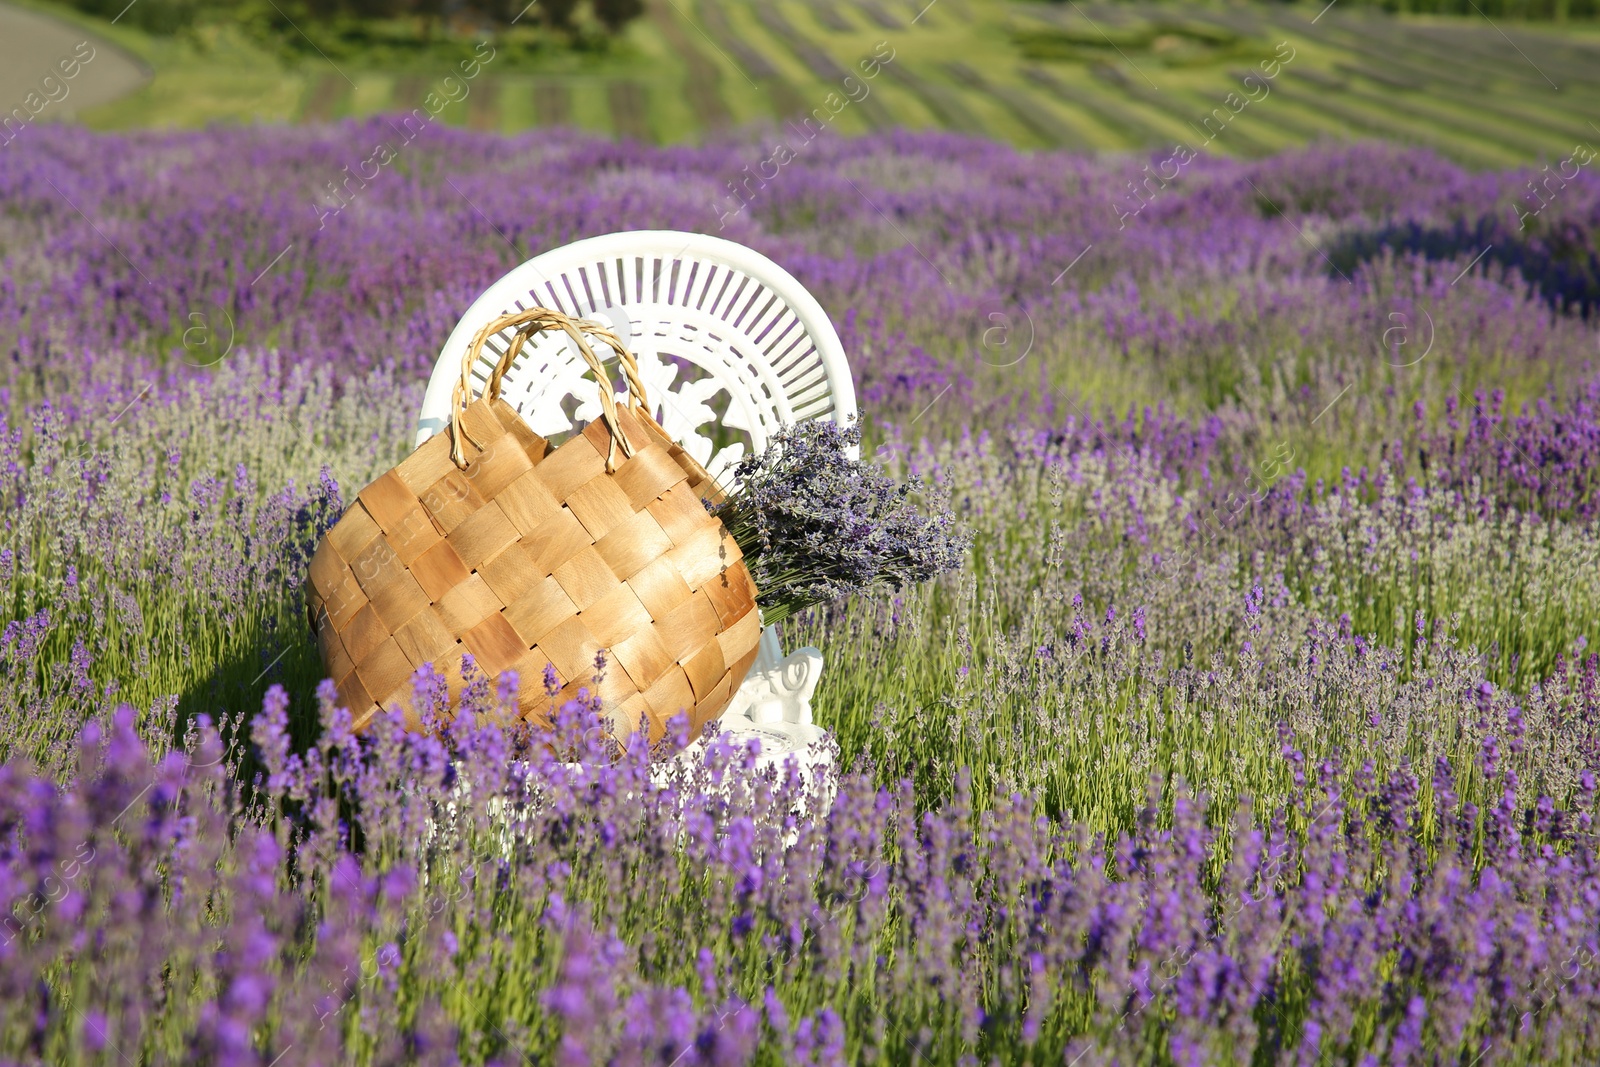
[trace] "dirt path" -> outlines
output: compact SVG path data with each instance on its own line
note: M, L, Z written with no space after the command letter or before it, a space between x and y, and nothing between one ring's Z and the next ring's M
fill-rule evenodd
M16 134L18 122L59 120L73 117L83 109L114 100L143 85L150 77L149 69L123 50L63 20L0 2L0 119L11 119L10 131Z

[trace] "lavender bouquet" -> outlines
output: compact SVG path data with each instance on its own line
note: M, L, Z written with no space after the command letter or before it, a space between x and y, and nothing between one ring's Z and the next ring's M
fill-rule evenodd
M735 538L757 586L763 623L774 624L808 607L847 596L901 588L959 568L968 546L967 536L954 530L954 517L946 507L935 505L927 515L916 506L917 480L901 485L876 465L849 457L847 450L862 439L859 424L843 427L831 422L813 421L782 428L763 453L745 458L736 469L740 488L724 501L706 504Z

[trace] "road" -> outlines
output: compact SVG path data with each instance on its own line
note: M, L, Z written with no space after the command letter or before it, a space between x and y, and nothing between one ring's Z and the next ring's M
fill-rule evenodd
M150 78L150 72L131 55L65 21L24 8L0 3L0 119L10 119L7 129L15 136L20 121L57 121L71 118L84 109L113 100L140 87ZM76 62L75 77L63 76L63 61L71 71Z

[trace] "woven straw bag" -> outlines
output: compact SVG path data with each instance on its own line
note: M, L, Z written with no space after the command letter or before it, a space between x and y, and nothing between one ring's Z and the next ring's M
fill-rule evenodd
M460 662L467 652L491 678L514 669L521 679L519 710L530 722L547 723L551 701L544 689L546 666L553 666L565 702L587 686L613 714L613 733L622 739L647 720L651 740L661 737L666 720L686 709L694 732L724 710L755 658L761 630L752 580L731 535L701 502L720 492L707 474L651 417L636 363L615 334L592 322L535 307L499 317L478 332L463 360L449 427L366 488L320 542L310 565L308 603L325 665L359 730L383 707L400 707L410 730L423 728L412 704L411 674L425 662L447 677L453 707L461 691ZM554 329L567 332L596 377L603 416L553 450L500 396L501 381L531 334ZM517 330L479 398L472 400L470 373L488 338L512 326ZM602 363L585 339L585 332L614 349L627 382L627 404L619 407ZM596 654L605 649L608 662L603 681L594 684Z

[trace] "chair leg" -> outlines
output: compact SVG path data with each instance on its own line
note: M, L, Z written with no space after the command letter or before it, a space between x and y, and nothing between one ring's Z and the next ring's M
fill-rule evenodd
M725 712L723 719L744 718L755 724L776 724L813 725L810 702L820 679L823 663L821 651L808 646L784 657L775 627L770 625L764 629L758 646L757 657L746 679Z

